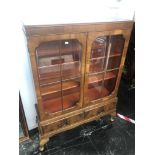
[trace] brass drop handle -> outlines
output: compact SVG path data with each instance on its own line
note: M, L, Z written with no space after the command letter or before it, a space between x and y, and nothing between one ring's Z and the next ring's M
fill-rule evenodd
M69 120L66 119L62 121L61 126L62 127L63 127L69 124Z
M62 121L62 127L65 126L69 124L69 120L66 119Z

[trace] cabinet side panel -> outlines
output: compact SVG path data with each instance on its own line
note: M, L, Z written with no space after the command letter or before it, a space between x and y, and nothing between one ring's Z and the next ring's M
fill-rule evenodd
M122 74L123 69L126 56L128 47L131 34L132 29L128 29L130 30L123 31L124 39L125 37L125 42L122 56L119 70L118 77L116 83L115 90L113 91L117 93L119 86Z
M33 78L35 86L35 90L37 98L38 103L38 107L40 120L43 120L44 116L43 109L41 102L42 99L41 98L39 84L39 82L37 68L35 54L35 47L33 43L34 42L30 42L28 41L29 54L30 58L32 71L33 75Z

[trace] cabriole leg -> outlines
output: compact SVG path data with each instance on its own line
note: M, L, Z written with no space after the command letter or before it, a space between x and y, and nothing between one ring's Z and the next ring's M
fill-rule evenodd
M114 113L111 113L111 116L110 121L113 122L114 122L116 116L116 112L112 112Z
M49 138L40 138L39 149L40 151L44 151L44 146L49 140Z

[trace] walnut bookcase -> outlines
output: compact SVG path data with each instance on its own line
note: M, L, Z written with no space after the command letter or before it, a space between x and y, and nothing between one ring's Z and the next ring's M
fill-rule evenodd
M116 112L117 94L123 67L127 50L133 23L133 21L124 21L120 22L113 22L81 24L50 25L40 25L34 26L26 25L25 28L28 46L32 69L38 103L36 105L38 116L38 123L40 134L40 150L43 150L44 144L48 142L49 137L59 133L73 128L84 123L97 119L105 115L115 116Z

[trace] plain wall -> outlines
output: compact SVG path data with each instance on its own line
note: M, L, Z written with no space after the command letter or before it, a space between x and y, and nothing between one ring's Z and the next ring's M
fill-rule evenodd
M20 72L20 83L19 87L22 101L24 110L25 112L27 122L29 130L33 129L33 128L37 127L36 120L36 113L34 104L38 102L37 101L34 87L34 83L32 73L31 66L28 49L27 48L27 42L23 31L22 30L22 23L19 31L20 31L21 36L20 34L19 42L21 47L20 54L20 65L21 63Z

